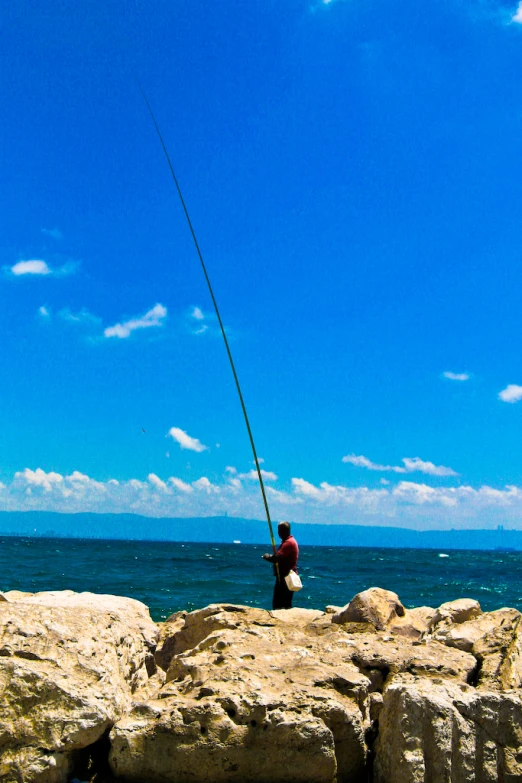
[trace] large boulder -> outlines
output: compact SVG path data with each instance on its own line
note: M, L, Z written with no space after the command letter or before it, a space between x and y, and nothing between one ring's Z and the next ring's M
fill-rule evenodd
M379 734L374 747L375 760L374 777L375 783L446 783L497 783L503 781L514 783L522 780L522 702L519 693L503 694L492 692L478 692L472 687L445 680L397 678L385 691L379 718Z
M468 621L480 616L482 612L479 602L475 600L466 598L444 603L437 609L430 621L430 630L432 630L441 624L446 625L460 624Z
M65 780L77 752L99 740L115 721L130 709L133 694L146 685L155 671L153 654L159 630L151 620L146 606L132 599L65 591L19 596L7 593L7 600L0 603L0 780L12 783L57 783Z
M177 614L164 624L156 659L166 670L166 682L153 698L142 700L112 728L110 761L114 776L128 780L168 783L187 779L193 783L253 780L274 783L321 783L367 783L368 740L382 704L381 690L396 676L409 672L421 677L445 677L464 684L476 668L476 660L467 653L433 641L428 644L412 644L408 639L375 630L367 634L368 623L333 624L331 614L295 609L278 613L232 605L212 605L196 612Z
M404 617L405 609L396 593L376 587L372 587L367 590L357 594L341 611L333 615L332 622L340 624L347 623L369 623L379 630L386 630L392 621L399 617Z
M154 698L135 705L133 711L112 728L110 761L114 776L132 780L163 781L242 781L247 780L328 783L337 780L364 781L366 753L362 707L371 681L348 659L343 661L339 654L346 648L326 645L322 625L315 630L313 625L324 613L297 609L280 613L229 605L214 605L184 616L181 629L179 616L170 621L175 637L167 637L167 622L162 629L163 641L156 658L168 666L166 683Z
M388 626L391 633L403 636L413 641L420 639L428 632L431 622L436 610L429 607L424 606L411 609L405 609L403 616L398 616L394 618L389 622Z
M445 644L472 653L478 662L477 683L480 688L497 688L501 690L507 690L520 687L522 683L522 640L521 613L514 609L505 608L490 612L483 613L470 620L452 625L445 622L435 626L432 638Z

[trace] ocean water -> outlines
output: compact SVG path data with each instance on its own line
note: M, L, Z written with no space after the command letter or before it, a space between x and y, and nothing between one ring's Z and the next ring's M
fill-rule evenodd
M272 567L260 558L267 548L259 545L103 540L45 538L0 537L0 591L15 589L31 592L67 589L130 596L149 605L153 619L160 622L179 609L192 610L218 601L270 608L273 585ZM372 586L379 586L396 592L407 607L427 605L435 607L446 601L464 597L477 599L485 611L507 606L522 610L522 552L401 549L305 546L300 550L299 569L304 587L294 598L294 606L323 609L327 604L344 605L357 593Z

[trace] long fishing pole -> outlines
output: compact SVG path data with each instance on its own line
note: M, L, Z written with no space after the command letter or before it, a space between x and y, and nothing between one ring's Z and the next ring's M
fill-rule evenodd
M253 454L261 492L269 529L270 537L274 555L276 555L276 546L267 498L254 440L244 400L234 362L217 303L206 267L189 213L165 143L151 106L140 81L135 77L139 88L151 117L168 164L192 237L207 284L221 331L238 394L251 446ZM276 559L275 563L277 580L280 581L278 564Z

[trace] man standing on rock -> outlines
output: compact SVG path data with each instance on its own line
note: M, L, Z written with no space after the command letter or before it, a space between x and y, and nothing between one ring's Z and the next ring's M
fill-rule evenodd
M297 572L297 564L299 552L298 545L295 539L290 532L290 523L285 521L281 521L278 526L278 534L282 541L278 549L277 554L270 554L266 553L262 555L263 559L275 564L277 562L279 570L279 580L277 577L277 570L274 564L274 572L276 576L276 580L274 588L272 609L288 609L292 607L293 592L289 590L285 582L285 578L291 570Z

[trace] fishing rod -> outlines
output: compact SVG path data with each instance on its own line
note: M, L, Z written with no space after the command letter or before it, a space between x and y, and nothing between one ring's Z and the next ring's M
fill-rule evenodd
M240 402L247 430L254 459L265 511L274 555L277 553L276 546L267 498L254 440L241 388L230 348L217 303L203 257L189 213L165 143L153 111L142 85L135 75L136 81L151 117L169 167L191 234L211 297L225 346ZM277 581L280 582L279 567L275 559L275 565Z

